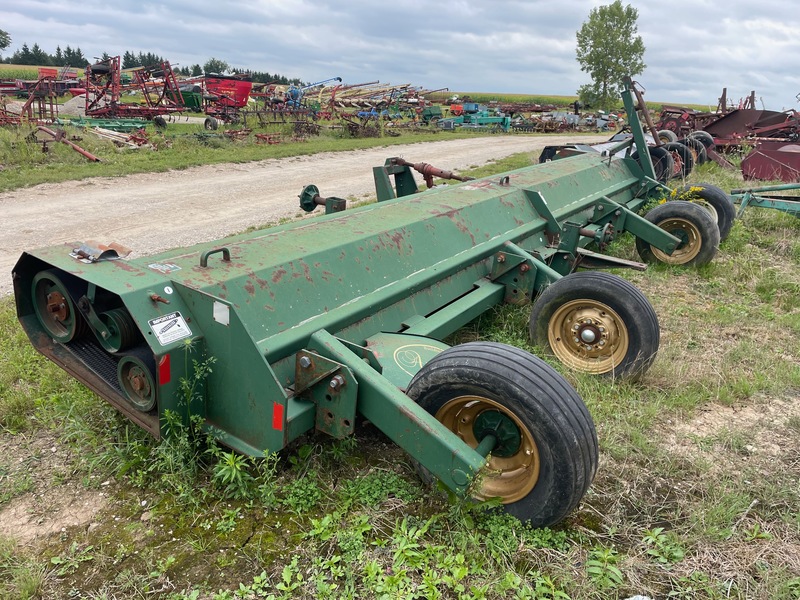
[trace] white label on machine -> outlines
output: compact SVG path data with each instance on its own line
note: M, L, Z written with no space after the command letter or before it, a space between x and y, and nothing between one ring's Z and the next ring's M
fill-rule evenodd
M192 334L186 322L179 312L175 312L148 321L151 329L156 336L161 345L165 346L178 340L191 336Z
M213 317L215 321L225 326L229 326L230 322L230 311L228 306L224 304L214 300L213 309Z

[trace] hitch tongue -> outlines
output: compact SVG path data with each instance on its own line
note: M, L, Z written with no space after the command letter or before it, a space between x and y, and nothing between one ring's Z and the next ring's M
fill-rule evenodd
M400 158L396 158L392 160L396 165L410 167L422 174L428 188L433 188L433 177L437 177L443 179L451 179L463 182L473 180L473 177L463 176L456 175L450 171L437 168L427 163L412 163Z

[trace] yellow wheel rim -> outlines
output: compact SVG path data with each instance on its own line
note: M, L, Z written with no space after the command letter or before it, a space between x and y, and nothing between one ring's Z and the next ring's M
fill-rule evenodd
M474 492L474 496L479 499L499 497L503 504L514 502L526 496L533 488L538 480L540 469L540 462L538 449L531 433L515 414L497 402L481 396L460 396L448 401L436 412L435 417L471 447L476 448L483 437L483 431L476 431L476 424L482 415L488 412L496 413L517 428L519 435L519 444L514 453L507 456L491 455L478 489Z
M693 199L688 200L697 205L705 209L712 217L715 223L719 224L719 216L717 211L715 207L707 201L703 199Z
M651 246L651 250L656 258L661 262L667 264L678 265L687 264L692 260L700 253L702 246L702 240L701 235L697 227L690 220L675 217L664 220L657 224L660 228L681 239L681 242L671 255Z
M555 311L548 324L548 342L553 352L562 363L573 369L592 374L603 374L611 372L621 364L628 351L630 341L627 327L620 316L610 306L598 301L585 299L571 301L564 304Z

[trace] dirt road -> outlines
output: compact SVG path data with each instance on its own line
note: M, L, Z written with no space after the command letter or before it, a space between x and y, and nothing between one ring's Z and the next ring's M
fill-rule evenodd
M458 171L477 166L520 152L537 153L544 145L597 142L597 136L497 136L435 142L236 164L221 164L165 173L142 174L123 177L105 177L55 184L48 184L0 194L0 296L12 292L11 271L23 250L58 244L94 240L105 243L116 242L133 249L132 257L146 255L179 246L187 246L298 215L298 195L305 185L312 183L318 186L322 195L361 200L375 196L371 167L382 164L388 156L400 156L414 162L427 162L443 169Z

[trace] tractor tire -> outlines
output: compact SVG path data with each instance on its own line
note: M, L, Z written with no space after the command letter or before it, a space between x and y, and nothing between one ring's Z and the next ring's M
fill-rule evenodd
M672 154L675 164L674 177L678 177L685 179L693 170L695 163L691 150L685 145L679 142L669 142L662 147Z
M654 169L657 180L662 183L666 183L673 175L675 169L673 156L662 146L650 146L648 149ZM639 161L638 149L632 155L632 159Z
M732 228L736 215L736 210L733 199L720 188L709 184L696 184L694 185L686 185L676 191L676 198L689 201L704 207L711 215L717 225L720 235L720 243L726 240Z
M677 142L678 138L677 134L672 130L664 129L666 130L661 130L657 132L657 136L660 141L664 143Z
M108 74L111 70L110 65L106 63L98 63L90 66L92 74L95 75L104 75Z
M687 137L687 139L695 139L701 142L707 149L713 147L715 144L714 139L712 135L705 131L700 130L690 133Z
M210 130L214 131L218 129L218 122L216 118L212 117L207 117L204 122L204 127L206 130Z
M163 116L159 115L153 118L153 123L155 127L162 130L167 128L167 122L166 120Z
M702 141L695 138L688 137L681 141L681 142L689 148L692 153L695 163L695 165L701 165L709 161L706 148Z
M550 526L560 521L576 508L595 476L598 462L598 443L593 421L585 405L572 386L557 372L542 360L518 348L497 343L473 342L447 349L425 364L410 383L406 394L474 449L490 433L498 438L475 494L475 499L500 498L504 511L535 527ZM424 481L431 483L434 476L416 461L415 466Z
M584 271L570 274L556 281L545 289L535 301L530 316L529 329L531 340L551 353L566 366L585 373L636 380L646 372L655 358L659 346L660 330L655 310L641 291L623 278L606 272Z
M640 238L635 239L638 254L645 262L689 266L702 266L712 261L717 252L720 240L720 231L709 212L695 203L681 200L677 200L658 205L646 214L645 218L671 234L681 239L681 242L671 255L651 246Z

